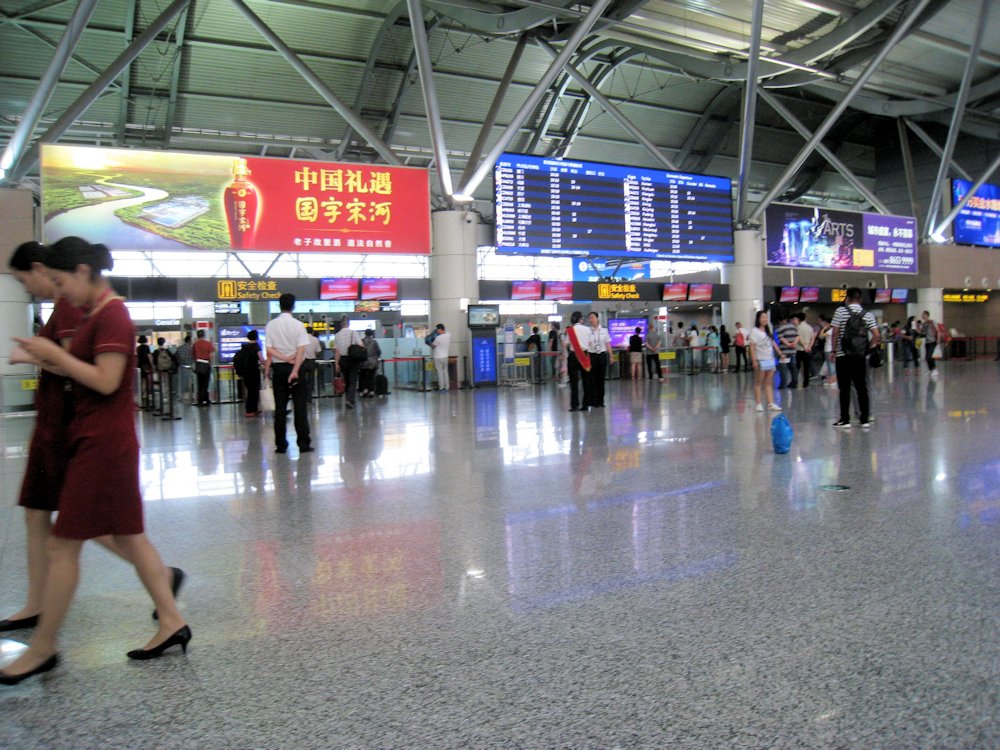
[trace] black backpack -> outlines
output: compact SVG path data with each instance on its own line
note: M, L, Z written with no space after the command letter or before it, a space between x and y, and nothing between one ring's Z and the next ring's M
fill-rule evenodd
M258 361L257 352L244 345L233 357L233 362L234 370L239 377L245 378L247 373L251 372L258 367Z
M848 308L849 316L844 326L842 344L843 354L851 356L864 356L868 349L868 328L864 319L864 309L857 313Z

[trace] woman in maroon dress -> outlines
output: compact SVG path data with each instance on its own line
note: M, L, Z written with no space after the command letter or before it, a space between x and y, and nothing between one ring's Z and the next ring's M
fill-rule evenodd
M71 380L72 413L69 423L63 487L58 499L59 512L48 543L49 568L43 594L41 615L29 648L0 674L0 684L13 684L57 666L58 635L78 582L80 554L84 541L109 534L135 567L159 614L159 629L143 647L127 653L133 660L159 657L167 649L177 644L185 651L192 634L180 613L158 553L144 532L138 472L139 453L134 421L135 410L130 375L135 366L133 344L134 329L127 308L100 273L114 266L109 249L72 237L58 241L46 263L61 297L86 311L68 351L49 338L16 339L29 357L51 373Z

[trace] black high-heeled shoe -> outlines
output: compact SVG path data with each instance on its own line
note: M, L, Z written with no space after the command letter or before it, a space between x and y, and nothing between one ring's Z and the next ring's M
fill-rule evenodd
M22 674L16 675L8 675L0 670L0 684L5 685L15 685L28 678L51 670L56 667L59 661L59 655L54 653L51 657L34 669Z
M171 589L173 595L176 601L179 591L186 577L186 575L183 570L175 567L171 567L172 574ZM159 619L157 610L153 609L152 618L155 621Z
M32 628L38 625L39 615L33 615L28 617L16 619L8 619L0 620L0 632L6 632L14 630Z
M185 655L188 643L192 637L192 633L189 626L185 625L163 642L157 646L148 650L140 649L131 650L127 654L128 658L136 660L147 660L157 658L163 655L165 651L175 645L180 645Z

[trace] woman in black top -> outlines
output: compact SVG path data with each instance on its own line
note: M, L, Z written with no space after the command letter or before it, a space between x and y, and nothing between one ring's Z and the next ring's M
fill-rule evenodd
M140 335L137 340L138 344L136 351L137 360L137 364L140 371L141 405L143 409L154 409L152 392L153 386L153 368L152 364L151 351L148 345L148 338L144 335Z
M258 417L261 413L259 403L261 384L261 377L260 366L262 362L262 355L259 342L259 335L256 329L251 329L247 335L248 342L242 345L240 358L247 363L246 367L237 373L243 381L244 387L246 392L245 417L250 418ZM241 353L247 351L246 355Z
M641 372L643 356L643 340L641 337L641 328L636 326L634 334L629 339L629 356L631 375L631 379L637 381L641 378Z
M719 327L719 343L721 351L722 361L722 370L728 372L729 368L729 353L732 342L731 336L727 331L724 324Z

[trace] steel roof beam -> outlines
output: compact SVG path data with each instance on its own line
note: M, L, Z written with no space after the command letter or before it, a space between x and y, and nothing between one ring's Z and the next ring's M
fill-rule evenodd
M89 108L105 90L152 41L163 31L173 18L189 5L191 0L174 0L150 25L140 36L136 38L82 94L38 140L21 161L14 173L16 180L33 167L38 160L40 144L56 142L79 116Z
M879 51L872 59L844 97L831 111L817 130L793 160L784 173L767 193L748 219L754 222L758 221L767 207L781 192L841 115L847 108L854 96L861 91L867 81L899 41L905 36L924 9L933 0L920 0L917 4L895 29L892 34Z
M904 117L903 121L928 147L928 148L940 158L943 157L943 150L930 135L915 123ZM958 175L964 179L971 181L973 177L961 165L952 158L949 163Z
M582 43L609 4L611 0L596 0L585 19L580 22L558 56L548 68L499 138L497 142L466 182L460 187L459 195L470 197L494 165L498 157L509 144L531 112Z
M172 68L167 110L165 118L162 145L163 149L169 149L173 122L175 117L179 86L180 75L188 12L188 7L182 11L175 29L174 56L172 63Z
M124 144L125 135L129 117L130 79L130 64L123 73L121 84L119 88L119 116L115 144L120 147ZM125 17L124 37L126 46L133 41L138 0L126 0L127 6Z
M8 170L13 171L24 154L25 148L40 120L44 110L56 88L60 77L74 50L96 6L97 0L81 0L67 24L63 35L50 62L25 110L23 115L0 157L0 179Z
M741 132L737 186L736 220L741 227L746 223L747 192L749 175L752 162L753 140L755 122L757 75L763 16L763 0L753 0L751 16L751 33L749 50L750 54L747 65L747 76L744 89L741 123Z
M570 76L592 97L596 100L606 112L634 138L659 162L668 169L673 170L677 169L673 162L660 151L658 147L629 120L583 75L571 64L571 63L566 62L563 69ZM543 40L537 39L537 43L557 61L559 55L554 48Z
M314 89L317 93L366 140L387 163L398 166L402 164L400 160L359 115L355 112L329 88L303 60L286 44L241 0L230 0L251 23L254 27Z
M831 150L820 142L816 147L816 151L825 159L879 212L883 214L891 214L891 212L885 205ZM781 104L773 94L758 86L758 93L761 98L805 139L808 141L812 134L806 126L795 117L793 113Z
M901 154L904 166L904 170L911 207L912 216L918 217L920 213L917 195L917 182L908 132L905 123L902 118L897 118L896 122Z
M438 178L444 199L450 201L453 194L452 180L442 125L440 111L433 73L426 28L424 22L421 0L407 0L412 35L428 125L437 168Z
M929 230L934 224L939 212L939 203L941 199L943 187L959 133L960 125L968 98L969 90L988 19L991 0L981 0L978 22L974 32L974 37L960 83L946 141L941 158L928 209L928 213L924 229Z

